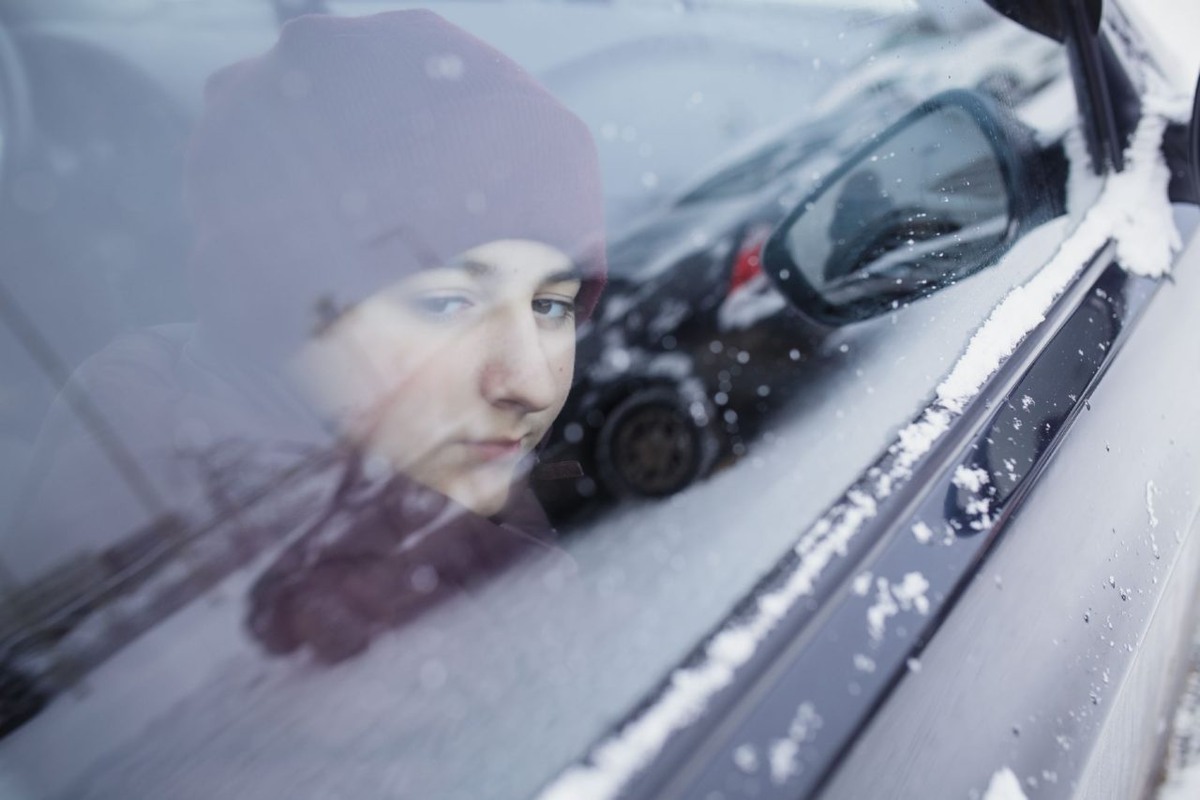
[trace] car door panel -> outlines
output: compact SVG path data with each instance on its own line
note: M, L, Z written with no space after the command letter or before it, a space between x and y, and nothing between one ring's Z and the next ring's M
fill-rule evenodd
M1007 526L992 554L920 657L920 671L908 672L827 787L824 797L911 797L960 796L984 790L995 771L1012 768L1032 797L1140 797L1157 751L1145 745L1162 735L1179 679L1180 654L1194 626L1198 571L1196 474L1200 474L1200 434L1192 420L1200 358L1185 331L1200 294L1199 239L1179 259L1174 281L1161 287L1025 503ZM1194 232L1196 209L1180 210Z

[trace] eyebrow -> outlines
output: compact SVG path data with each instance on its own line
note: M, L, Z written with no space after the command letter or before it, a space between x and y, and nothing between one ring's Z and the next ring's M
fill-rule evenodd
M573 267L550 274L544 277L541 282L543 284L551 284L576 281L582 281L583 276L580 270Z
M470 258L466 258L451 265L450 268L460 269L468 273L472 278L485 280L494 277L497 271L496 265L490 263ZM580 270L577 266L573 265L565 269L556 271L541 277L538 282L539 285L551 284L574 281L581 281L583 277Z

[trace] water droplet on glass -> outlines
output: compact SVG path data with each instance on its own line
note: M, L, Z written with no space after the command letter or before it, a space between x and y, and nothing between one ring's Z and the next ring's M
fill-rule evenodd
M436 80L459 80L465 72L465 64L458 54L449 53L431 56L426 61L426 72L429 77Z

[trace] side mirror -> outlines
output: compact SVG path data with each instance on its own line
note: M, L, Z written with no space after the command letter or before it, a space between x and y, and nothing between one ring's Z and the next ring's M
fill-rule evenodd
M1192 184L1192 189L1196 196L1200 198L1200 79L1198 79L1194 97L1192 117L1190 125L1188 143L1188 158L1190 165L1190 176Z
M1066 4L1059 2L1046 2L1046 0L985 0L989 5L1008 18L1027 28L1060 42L1065 42L1068 36L1068 24L1064 13ZM1102 13L1102 0L1073 0L1077 5L1081 6L1087 22L1088 29L1094 34L1098 31Z
M956 89L928 100L843 163L786 217L767 242L763 255L764 267L782 293L805 314L828 324L838 325L870 318L944 287L993 263L1009 246L1023 223L1033 221L1037 191L1025 186L1023 163L1036 146L1030 133L982 95Z

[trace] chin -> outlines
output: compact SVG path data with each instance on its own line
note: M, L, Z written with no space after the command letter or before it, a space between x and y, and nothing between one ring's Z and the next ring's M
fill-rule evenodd
M500 512L504 507L509 496L506 491L502 496L491 495L486 497L454 497L455 500L477 515L484 517L490 517Z
M510 478L501 482L477 479L464 481L446 489L444 493L456 502L480 516L489 517L499 513L507 503L511 492Z

